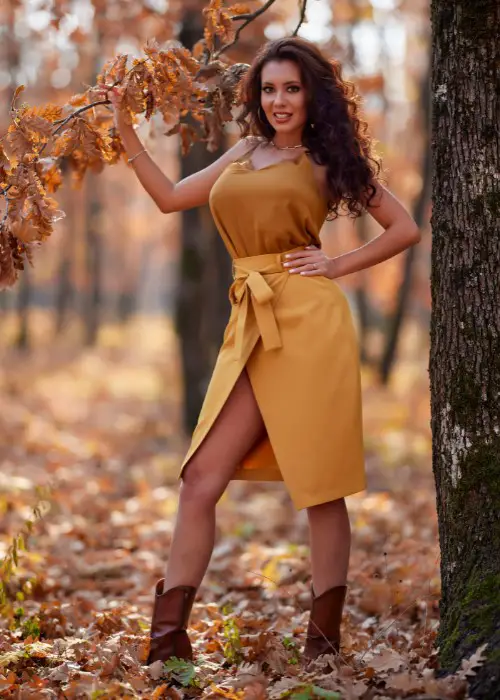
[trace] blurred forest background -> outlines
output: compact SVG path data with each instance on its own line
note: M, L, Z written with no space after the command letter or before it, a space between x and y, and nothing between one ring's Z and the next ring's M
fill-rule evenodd
M0 490L0 555L37 504L51 509L35 527L32 547L21 558L18 575L46 605L44 614L27 602L17 621L36 618L50 639L49 618L62 635L74 610L53 611L77 591L84 591L86 624L101 625L103 611L117 608L109 601L123 596L142 614L150 603L152 581L161 574L176 505L176 474L207 385L228 314L229 259L214 229L208 207L179 214L161 214L123 161L97 174L89 172L80 185L68 173L56 197L64 214L49 240L35 252L35 267L24 270L15 286L0 292L0 423L2 431ZM299 34L318 43L324 51L342 61L345 76L354 81L364 99L364 114L382 157L388 187L412 213L424 234L421 244L383 264L341 280L357 322L363 363L364 420L369 492L348 498L353 528L352 615L369 620L362 633L367 638L382 629L379 619L398 620L381 638L419 628L423 646L431 644L435 629L439 592L437 530L431 464L428 381L430 233L429 78L430 34L428 2L419 0L310 0ZM176 37L189 48L203 35L202 0L71 0L4 0L0 12L0 137L8 129L10 104L17 84L27 86L22 99L34 106L50 102L61 105L94 83L103 64L119 53L141 56L141 46L152 36L161 43ZM283 584L287 595L305 594L307 538L305 513L294 513L281 484L232 483L219 509L219 533L226 538L214 554L206 584L207 602L228 595L219 578L227 571L225 586L246 596L251 585ZM182 158L178 136L167 137L159 114L138 130L154 159L174 181L206 165L217 156L198 143ZM249 63L263 41L291 33L299 20L298 0L279 0L241 32L238 43L227 54L232 61ZM381 230L374 220L365 215L354 223L345 217L323 226L322 237L327 254L336 255L363 244ZM236 125L228 125L222 148L239 137ZM37 495L36 488L47 486L51 495ZM131 632L123 612L121 629Z

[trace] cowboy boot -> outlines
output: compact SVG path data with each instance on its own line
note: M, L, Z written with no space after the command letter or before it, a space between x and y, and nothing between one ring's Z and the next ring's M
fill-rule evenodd
M164 578L156 583L155 597L150 634L150 649L146 664L148 665L158 660L167 661L170 657L175 656L181 659L192 660L192 648L186 630L197 588L190 586L180 585L163 592Z
M304 653L304 658L309 661L327 653L340 653L340 628L347 585L333 587L316 597L312 586L311 588L312 604L307 631Z

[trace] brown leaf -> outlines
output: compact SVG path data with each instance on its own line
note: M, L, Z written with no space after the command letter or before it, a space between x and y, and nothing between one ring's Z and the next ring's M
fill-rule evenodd
M82 93L72 96L68 101L68 102L71 106L78 107L88 104L88 97L87 93Z
M15 90L15 91L12 98L12 104L14 104L20 94L25 90L25 86L23 85L19 85Z
M239 3L234 5L227 8L227 14L235 16L243 14L247 14L251 13L251 10L249 6L241 3Z
M461 666L457 674L459 678L466 679L467 677L476 675L476 671L474 669L484 664L487 659L487 655L483 654L488 645L487 642L476 649L476 651L467 659L462 659Z
M13 250L14 237L9 234L0 231L0 288L4 288L12 286L15 282L17 278L17 272L14 265Z

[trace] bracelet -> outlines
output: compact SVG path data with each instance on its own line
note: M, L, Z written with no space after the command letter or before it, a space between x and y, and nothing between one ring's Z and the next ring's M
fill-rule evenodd
M146 148L144 148L132 157L127 160L128 163L132 163L136 158L144 152L146 151Z

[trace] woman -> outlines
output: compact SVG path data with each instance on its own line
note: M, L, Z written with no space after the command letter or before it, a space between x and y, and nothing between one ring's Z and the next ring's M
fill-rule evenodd
M238 119L243 138L210 166L174 185L150 158L135 132L120 116L118 94L110 94L121 139L140 181L162 212L175 212L209 202L216 224L233 260L232 312L192 442L178 475L182 479L178 511L165 578L157 582L148 663L173 657L192 659L192 649L186 630L194 598L208 565L214 544L216 505L231 479L283 480L297 509L308 508L312 567L311 609L304 653L306 660L339 649L341 620L345 597L350 547L350 525L344 498L365 488L358 352L355 331L346 298L333 280L386 260L421 240L417 225L397 199L376 180L381 167L371 153L371 142L365 132L351 84L342 80L340 64L328 61L315 45L296 37L269 42L260 51L244 79L242 95L243 109ZM386 230L363 247L332 259L322 252L318 233L326 217L335 218L343 205L352 217L367 210Z

